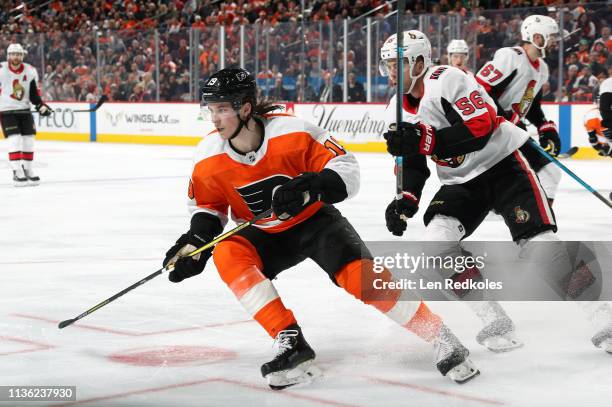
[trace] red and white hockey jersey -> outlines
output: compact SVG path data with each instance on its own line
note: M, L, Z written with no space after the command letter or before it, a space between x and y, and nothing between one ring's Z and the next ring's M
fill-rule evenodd
M493 100L476 81L473 76L457 68L449 66L431 66L423 76L424 80L423 95L417 104L410 103L411 97L404 95L404 122L422 122L430 125L436 129L435 150L444 151L443 155L432 154L440 181L444 184L459 184L471 180L496 164L523 144L528 139L528 134L499 116ZM388 106L387 120L394 122L395 100L394 96Z
M28 63L22 63L18 70L14 70L10 67L8 62L2 62L0 65L0 111L6 111L30 109L31 99L31 91L38 95L38 89L30 89L33 83L38 84L38 75L36 69Z
M511 111L515 113L522 119L527 115L536 96L540 91L543 85L549 78L549 70L545 61L541 58L535 61L531 61L522 47L506 47L498 50L494 55L493 61L486 62L476 75L477 80L505 111Z
M325 169L331 169L338 174L346 186L347 198L351 198L358 192L360 179L359 166L354 156L343 149L330 135L327 131L306 121L287 114L268 114L263 117L264 137L261 147L255 152L243 155L233 150L228 140L224 140L216 130L204 137L197 147L188 193L189 199L188 205L191 213L204 212L218 217L224 227L227 222L229 207L233 219L240 224L271 208L273 193L280 185L305 172L319 172ZM323 203L316 202L288 221L280 221L273 215L258 222L254 225L271 233L286 230L310 217L320 209Z

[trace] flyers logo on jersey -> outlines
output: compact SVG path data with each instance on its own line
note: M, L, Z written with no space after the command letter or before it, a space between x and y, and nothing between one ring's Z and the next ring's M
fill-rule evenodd
M25 89L21 84L17 78L13 82L13 89L11 94L10 97L17 100L21 101L23 98L25 94Z
M237 76L238 81L243 81L247 76L248 75L244 72L239 72L236 74L236 78Z
M239 195L241 196L251 212L256 216L261 213L271 208L272 204L272 198L275 191L278 187L284 184L292 178L288 176L278 174L249 184L236 189Z

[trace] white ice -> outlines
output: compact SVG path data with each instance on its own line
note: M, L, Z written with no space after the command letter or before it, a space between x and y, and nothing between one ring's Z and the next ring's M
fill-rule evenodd
M42 180L39 187L13 188L6 155L6 142L0 145L0 385L77 385L78 406L225 406L236 405L295 406L318 405L351 406L405 405L416 406L609 406L612 398L612 357L590 343L591 328L577 305L569 303L506 303L526 347L507 354L492 354L478 345L474 338L481 324L463 303L434 303L430 305L467 345L483 374L465 385L454 384L434 370L430 346L340 290L310 261L283 273L275 283L286 305L294 311L326 377L311 386L275 392L268 389L258 370L273 354L272 341L241 307L210 264L202 275L174 285L162 275L61 331L56 327L59 321L72 318L158 269L167 249L189 225L185 202L193 148L185 147L52 142L37 143L36 168ZM384 154L359 154L363 183L359 196L338 206L365 240L393 240L384 225L384 209L393 196L392 160ZM565 175L554 206L560 230L558 235L564 240L612 240L611 210ZM564 160L567 165L607 197L610 192L611 162ZM499 217L489 216L470 240L510 240L509 234ZM410 224L405 239L418 240L424 229L420 213ZM428 202L439 185L434 174L426 187L422 202ZM0 405L38 405L42 403L0 403ZM124 363L131 356L135 364Z

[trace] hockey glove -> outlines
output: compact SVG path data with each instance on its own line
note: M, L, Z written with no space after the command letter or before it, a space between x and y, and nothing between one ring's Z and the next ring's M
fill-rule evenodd
M42 103L38 105L37 104L36 109L40 115L41 116L45 117L50 116L53 112L53 111L47 104L43 103Z
M603 134L609 142L612 142L612 130L608 128L601 129Z
M588 139L593 148L597 151L599 156L609 156L612 151L612 145L609 143L603 143L598 140L597 135L595 131L588 132L589 137Z
M274 194L272 202L272 208L275 215L281 220L287 220L297 215L314 202L320 201L323 187L319 173L307 172L292 179L278 188Z
M418 199L411 193L403 191L401 199L394 199L388 206L385 213L386 223L387 228L394 236L401 236L408 226L405 218L411 218L418 210Z
M411 123L401 122L398 128L394 123L383 136L387 142L387 151L394 156L409 156L419 154L432 155L435 144L435 140L436 130L429 125L421 122L415 124Z
M212 248L199 253L192 257L185 257L190 253L206 244L210 239L195 234L190 231L181 236L174 245L168 251L163 262L164 267L174 265L174 269L169 273L168 277L171 282L177 283L187 278L200 274L204 269L206 263L212 254Z
M547 152L554 157L555 157L559 154L561 146L560 138L555 123L551 121L545 121L542 125L538 127L538 131L540 146Z

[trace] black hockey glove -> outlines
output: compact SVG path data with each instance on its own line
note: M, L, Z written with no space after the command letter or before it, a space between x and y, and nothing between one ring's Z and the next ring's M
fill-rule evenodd
M181 236L174 245L167 251L163 264L164 268L174 263L174 269L169 273L168 277L170 281L175 283L180 282L185 279L200 274L204 269L206 263L212 254L212 248L201 252L192 257L187 257L188 254L201 247L213 239L217 235L222 232L223 227L218 217L204 212L199 212L192 216L190 224L190 230Z
M401 236L408 226L405 218L411 218L418 210L418 200L414 195L408 192L403 192L401 199L394 199L388 206L385 213L386 225L388 230L395 236Z
M207 261L212 256L212 248L204 251L192 257L185 257L191 252L204 245L211 240L206 237L202 237L190 231L181 236L174 245L167 252L162 266L174 265L174 269L169 273L168 278L171 282L178 283L185 279L199 274L203 271Z
M409 156L419 154L429 155L433 153L435 141L436 130L429 125L421 122L415 124L413 123L401 122L398 128L395 124L390 125L389 131L383 134L387 144L387 151L394 156Z
M37 111L40 115L41 116L45 117L49 116L54 112L47 104L43 103L40 104L36 106L36 108Z
M287 220L297 215L301 212L308 206L317 201L320 201L323 190L322 180L319 173L306 172L290 180L281 186L275 191L272 202L272 208L275 215L281 220Z
M547 152L554 157L555 157L559 154L561 146L560 138L555 123L551 121L546 121L538 127L538 131L540 146Z
M593 148L597 151L599 156L610 156L612 152L612 145L609 143L603 143L598 140L597 135L595 131L588 132L589 137L589 141Z

